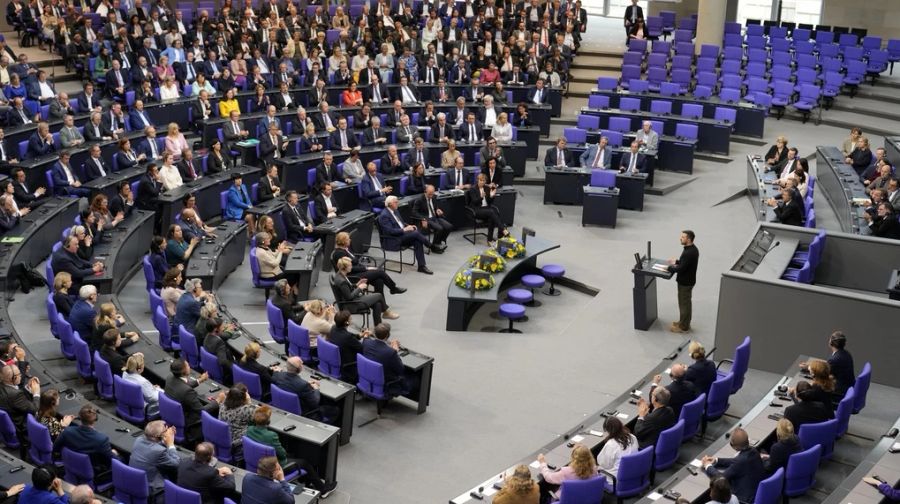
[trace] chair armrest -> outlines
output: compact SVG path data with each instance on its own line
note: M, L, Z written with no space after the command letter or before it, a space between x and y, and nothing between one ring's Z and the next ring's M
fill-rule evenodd
M602 475L604 475L612 479L613 483L612 489L614 492L617 485L617 480L616 476L609 472L603 469L598 469L598 472Z
M717 371L721 366L722 364L727 363L733 366L734 362L732 359L724 359L720 361L719 362L716 367Z

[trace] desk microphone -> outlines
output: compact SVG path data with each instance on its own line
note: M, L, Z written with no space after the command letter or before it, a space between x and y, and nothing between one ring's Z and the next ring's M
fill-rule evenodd
M767 251L766 253L768 253L770 252L780 245L780 241L776 241Z

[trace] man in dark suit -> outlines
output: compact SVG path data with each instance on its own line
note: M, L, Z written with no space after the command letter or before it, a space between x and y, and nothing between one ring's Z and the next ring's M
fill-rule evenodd
M224 328L224 323L221 318L215 317L206 320L206 335L202 343L202 347L208 352L216 357L216 360L222 372L224 382L229 383L232 381L232 365L235 361L234 356L228 346L223 339L221 335Z
M544 86L544 80L539 78L535 83L535 87L530 89L527 95L526 102L530 104L543 104L547 103L549 92Z
M285 238L288 242L295 243L312 234L313 230L313 225L312 221L308 216L305 208L299 204L299 195L295 190L291 190L286 193L286 204L282 210L282 216L286 229Z
M210 465L216 452L213 443L203 442L195 446L193 458L187 458L182 460L178 467L177 474L177 483L180 487L200 493L201 504L219 504L227 497L233 500L236 496L234 475L229 467L215 467Z
M83 134L85 141L90 142L97 142L112 139L116 136L114 132L109 129L101 119L102 116L100 112L92 112L89 121L85 124Z
M632 5L627 6L624 15L624 25L626 33L626 41L632 28L638 19L644 19L642 7L638 5L638 0L632 0Z
M222 124L223 135L225 142L223 146L223 150L232 150L232 145L249 137L249 133L240 121L240 111L231 111L229 117L230 120ZM267 141L267 135L260 139L260 144ZM261 155L266 156L262 154L263 148L261 144L260 147Z
M789 406L785 409L784 416L794 424L794 431L798 433L802 424L817 423L829 420L834 417L834 412L831 408L820 402L809 398L811 387L810 383L806 381L800 381L795 388L794 394L797 400L795 404Z
M412 213L413 218L420 221L420 228L432 232L432 247L436 247L441 253L446 247L446 239L453 228L452 224L445 218L443 210L437 207L434 195L435 191L434 186L429 184L425 186L425 191L420 198L416 199L413 204Z
M108 435L97 431L94 427L97 420L97 411L93 405L84 405L80 409L78 417L81 425L69 425L59 434L53 445L53 452L59 452L64 448L89 455L95 471L99 473L108 470L111 466L111 459L117 455L116 451L112 449Z
M90 154L84 165L84 173L88 181L107 176L111 172L111 168L107 167L101 155L101 150L99 144L95 144L90 147Z
M457 141L462 142L478 142L483 140L483 125L477 121L475 117L475 113L470 111L467 114L465 122L457 129Z
M52 254L51 261L52 268L55 273L62 271L68 272L72 277L73 284L71 288L76 293L80 288L84 279L94 274L103 270L103 264L99 262L92 263L80 258L77 254L79 243L77 237L70 235L63 240L63 244L61 248Z
M133 109L129 112L128 119L131 130L136 131L142 131L145 127L155 125L149 115L144 109L144 104L142 100L136 100L134 104Z
M418 266L418 271L430 275L434 273L426 266L424 248L429 247L434 251L439 250L431 244L426 236L421 233L416 226L406 224L401 217L398 209L399 201L396 196L392 195L385 198L385 208L378 216L379 231L385 236L398 240L401 246L412 246Z
M447 116L443 111L437 114L437 119L431 130L431 141L446 144L448 140L454 138L455 134L451 126L447 121Z
M96 109L98 111L101 106L100 97L94 93L94 84L88 81L84 86L84 91L77 99L78 109L80 113L85 113Z
M549 167L572 166L573 157L567 146L567 140L563 137L559 137L555 146L547 150L545 155L544 166Z
M321 224L332 218L337 216L339 210L336 202L332 196L333 189L331 182L326 182L319 185L319 193L314 200L314 208L315 212L314 221L316 225Z
M209 402L199 396L195 389L197 385L208 379L208 374L205 372L196 379L190 376L191 370L187 361L182 359L175 359L170 366L171 375L166 380L164 391L169 398L181 404L185 423L185 438L188 445L192 445L202 438L201 427L201 411L206 411L214 416L217 416L219 405L224 401L225 393L221 391L215 401Z
M323 162L316 167L316 185L320 186L325 183L330 183L342 180L333 159L333 154L329 151L324 151Z
M380 170L382 174L389 175L401 173L405 168L398 152L396 145L389 145L385 154L381 159L381 163Z
M363 342L363 356L382 364L384 373L385 388L388 395L397 396L410 392L413 385L406 380L403 363L398 353L400 346L399 340L389 340L391 327L386 323L382 323L375 326L374 331L374 337L366 338Z
M122 213L126 218L130 216L134 208L134 199L129 182L125 180L118 183L117 188L117 193L109 200L109 208L110 214L114 216Z
M272 383L286 391L296 394L299 399L303 416L317 420L324 418L334 418L333 411L322 411L320 408L324 407L328 410L334 409L320 405L320 394L318 388L318 381L307 382L300 375L304 364L299 356L288 357L283 371L275 372L272 377Z
M836 331L829 336L828 344L832 353L827 360L832 375L836 381L834 393L842 398L849 387L854 386L856 379L853 358L851 354L845 349L846 343L846 336L840 331Z
M15 426L20 442L27 445L28 441L26 426L27 414L35 415L37 411L37 403L41 393L39 379L35 377L30 378L25 386L21 386L23 376L18 366L4 366L0 371L0 378L3 382L0 386L0 408L7 413Z
M192 149L186 148L181 151L181 160L175 164L183 181L188 182L198 179L200 176L199 170L195 166Z
M774 207L774 212L776 216L777 222L787 225L799 226L803 226L803 214L800 208L798 200L794 198L791 188L782 188L781 192L782 196L780 203L773 198L766 203Z
M462 190L468 190L471 185L471 180L469 171L464 166L464 161L461 156L456 158L454 167L447 169L447 188L450 188Z
M260 177L258 188L258 201L262 202L270 200L280 196L281 195L281 191L277 164L273 163L267 166L265 174Z
M12 172L13 185L14 189L14 199L19 207L25 206L29 208L35 208L46 201L46 189L42 186L37 187L37 189L31 191L26 184L26 172L21 168L15 168Z
M362 194L373 208L384 208L386 196L392 193L392 187L385 184L382 175L377 172L377 168L374 162L369 162L366 167L367 172L360 181Z
M740 502L754 502L759 482L765 477L765 472L763 462L758 451L750 445L749 436L743 428L737 428L731 434L729 442L731 447L738 452L734 458L721 458L709 456L704 456L701 460L704 472L712 478L723 477L727 479L731 486L732 493L737 497Z
M81 187L81 183L69 164L70 156L70 152L64 151L59 154L59 160L52 168L51 174L55 190L59 194L74 194L80 196L86 197L90 195L90 191L86 188Z
M655 387L651 393L651 404L642 398L638 404L638 418L635 426L634 433L641 449L656 444L659 434L676 423L677 417L673 411L668 405L671 396L668 390L662 387Z
M284 137L279 134L278 125L271 122L268 133L261 138L259 144L259 149L260 155L266 164L266 166L272 166L275 160L283 157L288 143Z
M327 102L323 102L319 104L319 114L312 117L317 131L332 131L338 126L338 117L336 113L330 110Z
M371 119L371 127L365 129L363 133L363 146L378 145L385 145L388 141L386 130L381 127L379 116L373 116Z
M82 339L88 343L91 351L98 350L102 344L100 338L94 338L93 336L97 314L95 307L97 300L97 290L95 286L91 285L82 285L77 292L79 298L72 307L68 319L68 321L74 331L85 335Z
M123 135L125 132L126 117L122 109L122 105L119 103L113 103L108 111L104 112L101 117L101 123L109 130L113 132L117 135Z
M671 367L670 376L672 381L666 388L670 394L669 406L673 411L676 417L679 416L683 405L695 399L698 394L697 390L693 384L685 380L686 367L682 364L675 364ZM660 385L662 375L656 375L653 380L654 384L653 387Z
M631 174L642 173L646 171L646 158L644 154L639 152L639 144L637 141L633 141L630 146L630 150L622 155L620 162L619 169L620 173L627 173Z
M106 74L105 78L107 95L111 98L121 103L124 103L126 90L130 88L131 82L131 76L129 72L122 70L118 60L113 60L111 69Z
M355 134L347 126L347 119L341 116L338 121L336 130L332 132L329 138L329 142L331 150L339 150L349 152L353 147L358 147L358 143Z
M200 90L198 97L192 104L192 117L195 129L201 129L203 122L213 116L213 106L209 99L209 95L207 90ZM225 132L226 128L223 123L223 133Z
M259 459L257 463L257 474L247 473L242 482L242 490L241 503L246 504L291 504L295 501L292 491L292 485L285 480L284 471L275 456L267 456Z
M134 197L138 207L143 210L155 211L159 204L159 196L162 186L159 177L158 168L154 163L150 163L147 167L146 171L139 181L137 193Z

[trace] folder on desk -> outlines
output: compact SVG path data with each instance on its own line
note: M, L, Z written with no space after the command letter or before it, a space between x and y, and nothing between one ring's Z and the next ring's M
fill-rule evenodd
M14 244L21 243L24 239L24 237L18 236L6 236L1 239L0 238L0 243L10 244Z

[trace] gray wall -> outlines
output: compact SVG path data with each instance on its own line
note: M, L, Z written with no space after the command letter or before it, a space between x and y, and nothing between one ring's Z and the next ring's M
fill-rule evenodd
M822 0L822 24L867 28L869 35L879 36L885 39L895 36L900 29L900 16L896 16L898 5L897 0L870 0L855 2L844 0Z
M900 268L900 241L838 233L828 233L821 262L816 272L816 282L841 288L884 293L892 270Z

